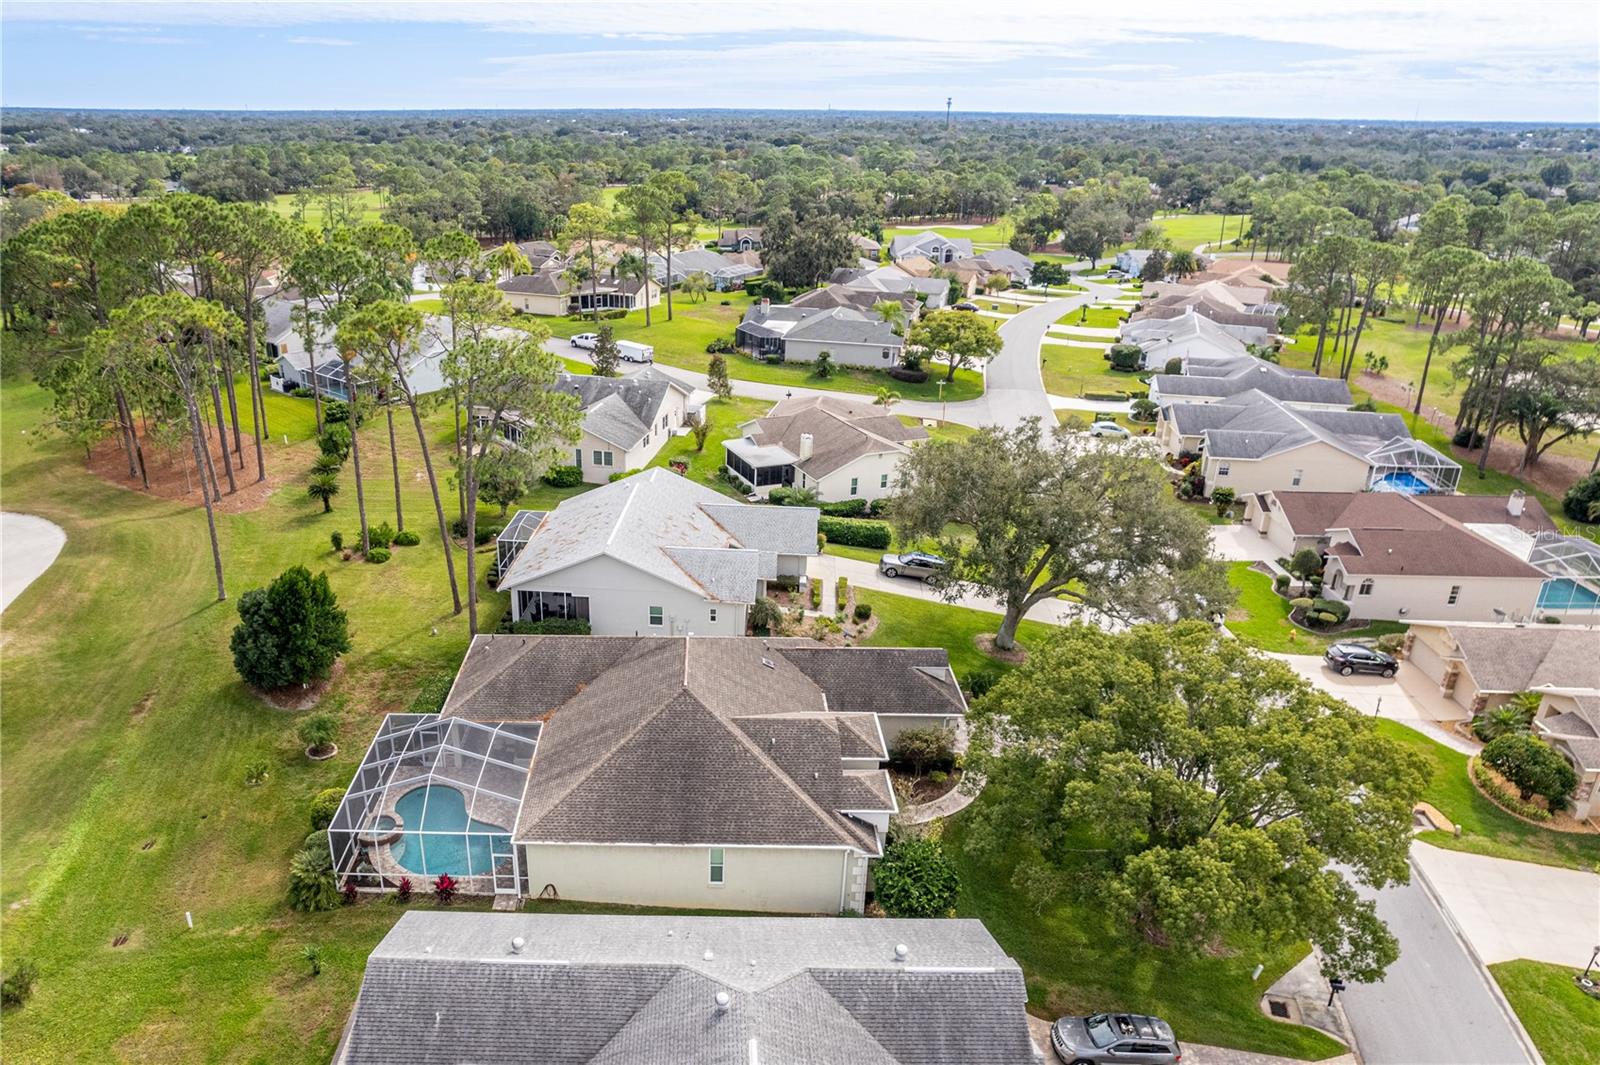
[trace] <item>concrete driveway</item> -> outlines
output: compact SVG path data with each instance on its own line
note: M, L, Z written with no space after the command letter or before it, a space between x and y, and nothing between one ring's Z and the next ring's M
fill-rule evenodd
M61 528L42 518L20 513L0 512L0 610L4 610L35 580L51 566L66 543L66 535Z
M1482 746L1457 734L1452 727L1453 722L1465 719L1465 712L1459 705L1439 694L1437 687L1411 663L1403 663L1396 677L1387 679L1374 675L1360 674L1344 677L1327 668L1321 655L1293 655L1270 653L1272 657L1284 662L1315 686L1366 713L1402 723L1434 740L1463 753L1474 754Z
M1439 897L1461 933L1485 965L1522 958L1581 968L1600 939L1600 877L1592 872L1552 867L1447 850L1416 842L1412 848L1412 861Z
M853 586L936 602L947 603L936 591L922 581L904 577L890 578L883 575L875 564L834 555L825 554L809 559L807 570L809 576L822 578L825 589L830 589L837 577L845 576ZM1027 620L1066 626L1077 620L1093 620L1094 615L1073 604L1056 598L1036 603L1026 616ZM954 601L955 605L1002 615L1005 610L998 600L983 595L966 595ZM1115 624L1108 619L1101 619L1100 624L1110 627Z
M1270 562L1279 557L1279 553L1267 539L1250 526L1237 524L1210 526L1210 533L1214 551L1219 558L1228 561Z

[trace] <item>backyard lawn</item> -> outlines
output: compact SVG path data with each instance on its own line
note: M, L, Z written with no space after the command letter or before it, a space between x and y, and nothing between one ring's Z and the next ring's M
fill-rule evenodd
M1572 982L1579 969L1527 960L1517 960L1490 965L1489 969L1548 1065L1593 1065L1600 1043L1600 1002L1587 996ZM1581 951L1585 945L1577 944L1574 951Z
M1397 622L1376 621L1361 629L1342 632L1335 637L1328 637L1303 630L1289 621L1290 603L1274 591L1271 578L1251 568L1252 563L1240 561L1228 563L1229 582L1239 593L1235 606L1227 613L1226 627L1239 639L1261 650L1294 654L1320 654L1335 640L1370 638L1405 631L1406 625Z
M1020 854L1013 850L997 857L971 855L962 846L964 816L958 815L947 822L946 838L962 878L957 914L982 919L987 929L1024 970L1031 1012L1044 1017L1118 1010L1155 1014L1170 1023L1181 1040L1310 1060L1341 1054L1345 1048L1310 1028L1274 1022L1263 1015L1258 1000L1267 987L1308 953L1307 944L1264 945L1233 943L1226 950L1189 955L1152 946L1107 917L1101 905L1068 897L1041 907L1018 891L1011 877ZM1265 968L1254 981L1251 972L1258 963Z
M1068 312L1056 321L1055 325L1095 329L1116 329L1128 318L1130 313L1127 309L1111 307L1086 305Z
M723 441L739 436L739 424L761 417L773 405L767 402L737 396L727 400L713 399L706 404L706 414L710 428L704 448L697 453L693 434L671 437L650 463L649 467L666 466L673 460L679 459L689 462L688 478L718 491L742 499L744 495L719 476L724 467Z
M1463 829L1459 839L1448 833L1436 831L1422 832L1419 838L1439 847L1507 859L1574 868L1592 868L1600 859L1600 835L1555 832L1514 817L1481 795L1469 780L1466 756L1396 721L1377 720L1379 730L1419 753L1431 767L1431 779L1422 797Z

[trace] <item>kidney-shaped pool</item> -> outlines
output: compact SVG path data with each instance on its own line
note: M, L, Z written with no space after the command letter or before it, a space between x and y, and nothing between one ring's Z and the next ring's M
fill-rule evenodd
M493 854L497 849L504 853L509 850L509 832L505 827L475 820L469 817L462 792L448 785L430 784L413 789L397 800L395 808L401 819L404 831L400 838L390 845L390 854L397 863L409 871L425 875L487 875L493 872Z

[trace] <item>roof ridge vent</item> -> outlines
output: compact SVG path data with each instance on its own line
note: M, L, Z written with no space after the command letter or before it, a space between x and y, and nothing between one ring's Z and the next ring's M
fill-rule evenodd
M909 949L907 945L903 943L897 943L894 948L894 953L897 961L905 961L909 955Z

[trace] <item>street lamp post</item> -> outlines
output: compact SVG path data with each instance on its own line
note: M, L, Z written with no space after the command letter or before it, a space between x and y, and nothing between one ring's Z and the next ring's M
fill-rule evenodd
M941 423L946 422L946 407L943 395L943 390L946 382L940 379L937 383L938 388L938 392L941 408Z

